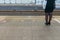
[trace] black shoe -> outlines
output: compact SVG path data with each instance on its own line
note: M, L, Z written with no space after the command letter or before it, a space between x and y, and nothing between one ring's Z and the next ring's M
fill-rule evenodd
M45 25L48 25L48 23L45 23Z
M49 23L48 21L48 25L51 25L50 21Z

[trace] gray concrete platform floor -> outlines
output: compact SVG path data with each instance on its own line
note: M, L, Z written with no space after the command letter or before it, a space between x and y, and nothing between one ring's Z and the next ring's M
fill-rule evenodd
M44 17L36 16L31 17L33 16L23 16L25 17L21 16L23 17L20 16L19 18L17 17L12 16L14 17L10 16L12 17L7 16L9 17L2 17L5 18L6 22L0 23L0 40L60 40L60 25L57 21L53 20L52 19L52 24L50 26L46 26L44 23ZM54 19L54 18L53 17L53 19Z

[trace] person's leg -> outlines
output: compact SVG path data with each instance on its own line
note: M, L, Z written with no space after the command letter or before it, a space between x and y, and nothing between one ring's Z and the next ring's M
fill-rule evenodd
M48 23L50 26L52 18L52 13L49 13L49 19Z
M45 24L48 25L48 13L45 13L45 22L46 20Z

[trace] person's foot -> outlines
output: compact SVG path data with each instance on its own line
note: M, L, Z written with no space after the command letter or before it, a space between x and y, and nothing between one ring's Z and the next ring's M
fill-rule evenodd
M46 25L48 25L47 21L45 24Z
M48 25L51 25L50 21L49 23L48 21Z

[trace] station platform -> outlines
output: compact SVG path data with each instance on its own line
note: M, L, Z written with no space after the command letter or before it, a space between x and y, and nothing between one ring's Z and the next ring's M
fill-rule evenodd
M53 16L52 22L50 26L47 26L44 24L45 22L44 18L45 20L44 16L0 16L0 40L60 40L60 16Z

